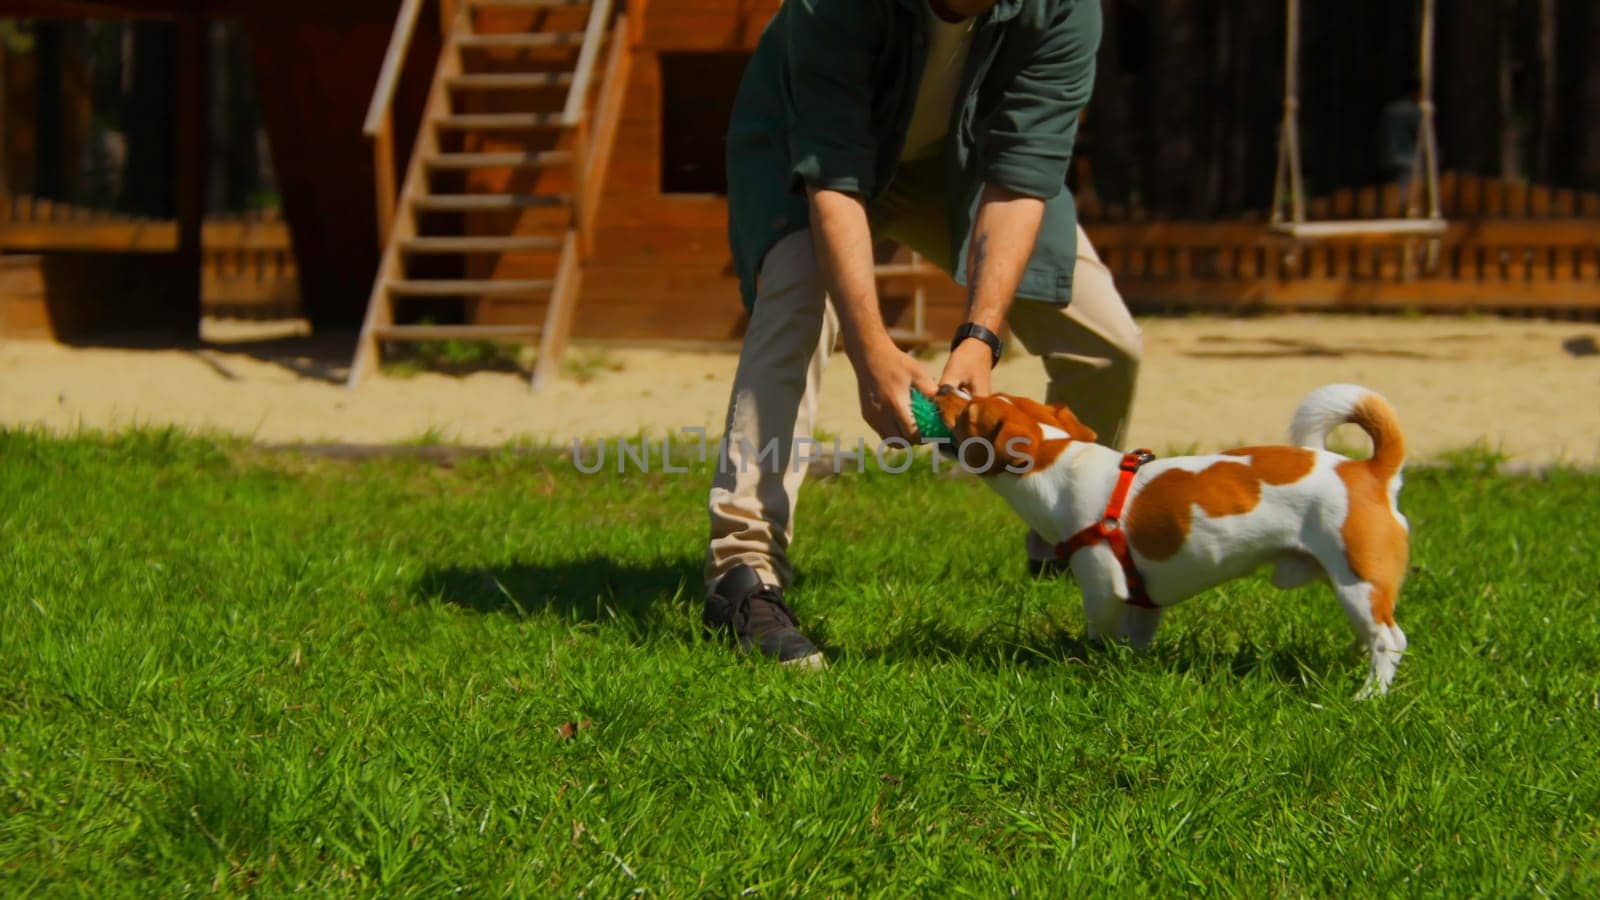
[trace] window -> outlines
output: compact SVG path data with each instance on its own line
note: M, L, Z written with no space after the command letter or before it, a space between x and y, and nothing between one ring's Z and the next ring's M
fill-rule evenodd
M661 53L660 58L662 85L661 135L661 193L726 193L725 136L736 92L750 54L746 52L696 52L692 53Z

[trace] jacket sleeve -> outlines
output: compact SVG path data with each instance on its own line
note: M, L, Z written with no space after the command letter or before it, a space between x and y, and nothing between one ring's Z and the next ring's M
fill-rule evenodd
M872 92L874 61L884 19L882 4L860 0L790 0L785 4L787 73L786 100L789 122L790 189L800 193L807 185L859 195L872 194L877 146L872 126Z
M1027 196L1050 200L1064 189L1081 112L1091 97L1095 74L1095 57L1101 37L1102 17L1099 0L1078 0L1060 3L1055 19L1049 23L1030 61L1025 64L989 118L978 154L981 179Z

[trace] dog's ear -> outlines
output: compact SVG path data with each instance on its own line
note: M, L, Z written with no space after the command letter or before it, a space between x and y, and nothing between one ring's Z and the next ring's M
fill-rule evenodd
M1098 435L1094 430L1083 424L1065 404L1047 405L1026 398L1012 397L1012 402L1021 410L1041 423L1058 427L1074 440L1093 443Z
M1053 414L1056 421L1065 432L1075 440L1092 443L1097 440L1098 434L1095 430L1082 423L1066 404L1056 404L1049 407Z

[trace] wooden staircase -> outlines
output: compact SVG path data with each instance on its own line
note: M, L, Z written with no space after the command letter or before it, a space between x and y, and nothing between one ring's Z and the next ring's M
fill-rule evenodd
M581 262L592 231L592 209L614 134L626 64L624 18L612 23L612 0L459 0L441 3L443 44L413 150L397 199L394 194L392 101L423 2L404 0L366 126L374 141L382 257L347 383L353 388L378 364L384 343L449 340L539 343L532 380L535 389L556 377L580 288ZM605 84L597 109L591 109L591 88ZM599 60L607 43L611 48L602 73Z

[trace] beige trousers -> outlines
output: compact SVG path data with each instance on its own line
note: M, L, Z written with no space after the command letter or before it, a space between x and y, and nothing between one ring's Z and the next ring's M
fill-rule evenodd
M784 237L767 255L760 271L757 296L743 344L729 404L722 452L709 497L710 535L705 574L708 589L720 576L740 563L751 566L769 583L787 585L793 575L788 556L796 503L806 466L794 464L798 441L810 438L816 413L817 390L839 329L815 258L809 230ZM1099 433L1101 444L1121 446L1142 350L1140 334L1103 264L1080 228L1071 304L1064 306L1017 298L1007 320L1013 336L1042 360L1048 380L1046 402L1069 404L1081 420ZM903 242L950 269L931 243L922 248L913 228L874 229Z

